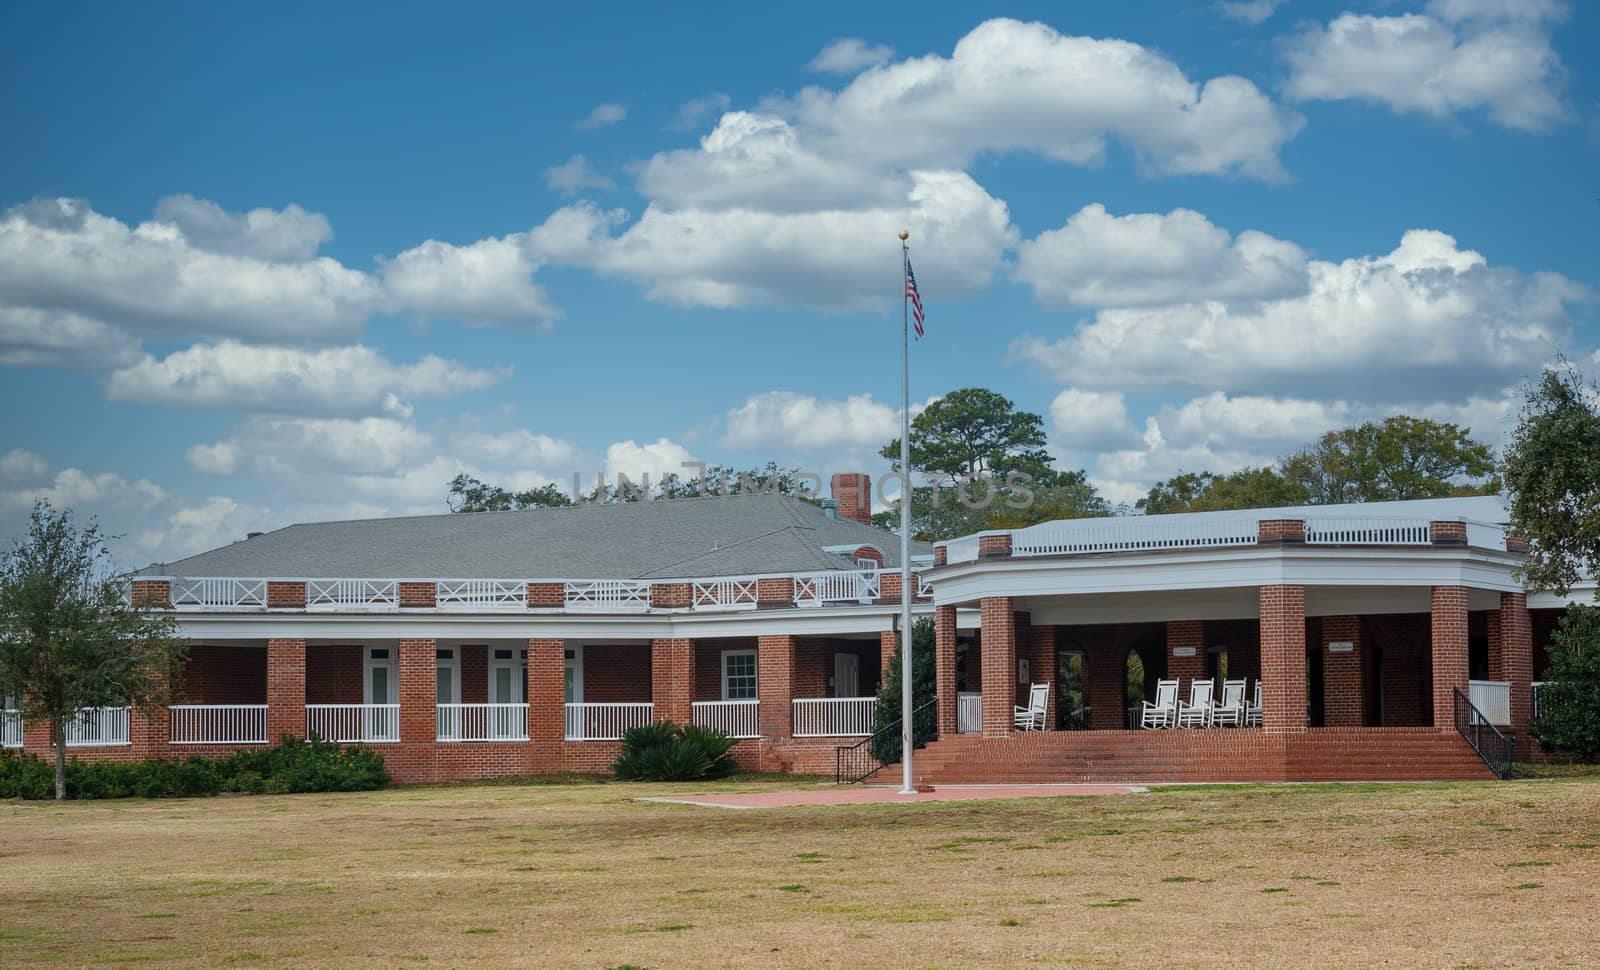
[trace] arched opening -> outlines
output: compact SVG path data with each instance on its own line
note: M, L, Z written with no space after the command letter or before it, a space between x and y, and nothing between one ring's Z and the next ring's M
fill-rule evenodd
M1090 712L1087 677L1086 655L1082 646L1074 642L1060 646L1057 652L1056 717L1058 730L1087 730L1090 726Z

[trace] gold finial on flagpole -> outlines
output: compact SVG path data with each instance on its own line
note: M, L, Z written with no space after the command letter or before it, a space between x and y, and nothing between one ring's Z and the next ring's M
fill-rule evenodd
M909 231L902 229L899 233L899 238L903 241L909 239Z

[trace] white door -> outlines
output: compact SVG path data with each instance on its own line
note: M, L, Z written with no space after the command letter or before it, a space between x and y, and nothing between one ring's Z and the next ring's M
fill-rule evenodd
M850 698L859 696L859 655L852 653L834 653L834 697L839 698Z
M398 740L398 713L390 705L396 704L398 697L395 652L391 648L373 648L367 649L363 685L363 702L365 706L362 728L363 740Z
M458 660L454 648L439 648L436 652L436 674L438 717L438 739L458 739L460 735L460 714L459 705L460 687L458 673Z
M526 651L502 648L492 649L489 671L488 695L490 704L501 705L523 704L526 700ZM517 708L491 708L490 728L495 738L521 737L526 735L526 713Z
M581 646L567 648L564 652L564 705L583 705L583 656ZM565 710L564 733L568 740L585 740L587 736L585 708L566 706Z

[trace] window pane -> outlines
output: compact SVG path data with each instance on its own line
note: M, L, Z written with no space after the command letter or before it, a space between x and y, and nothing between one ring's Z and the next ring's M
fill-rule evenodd
M384 666L376 666L371 669L371 695L373 704L386 704L390 703L388 696L388 668Z
M449 667L440 667L436 669L437 691L437 704L448 704L453 703L453 669Z

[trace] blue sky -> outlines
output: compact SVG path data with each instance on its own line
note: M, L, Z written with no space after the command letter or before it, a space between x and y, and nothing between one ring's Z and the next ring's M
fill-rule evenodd
M1493 441L1519 381L1559 353L1590 367L1600 340L1594 243L1600 223L1600 86L1584 57L1600 34L1600 11L1547 1L1122 3L918 7L702 5L692 18L658 5L587 10L505 6L8 5L0 14L0 310L0 400L14 416L0 440L0 524L9 535L37 495L101 516L130 562L170 558L292 521L438 510L457 471L517 484L674 467L683 459L881 472L875 450L897 427L898 230L909 226L930 332L913 353L913 400L982 384L1045 416L1054 451L1121 502L1177 471L1261 464L1329 428L1401 410L1464 423Z

